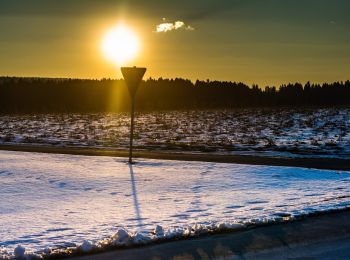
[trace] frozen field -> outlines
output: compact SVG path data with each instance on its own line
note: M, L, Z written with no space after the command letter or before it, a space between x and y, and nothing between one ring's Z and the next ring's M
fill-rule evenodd
M17 253L21 251L19 245L23 246L27 252L50 253L49 248L80 248L87 251L94 247L102 247L109 244L118 245L145 243L159 239L187 236L225 229L236 229L251 224L286 220L309 213L350 207L350 172L342 172L296 168L212 163L153 160L140 160L131 169L124 159L108 157L93 157L0 151L0 258L12 255L17 246Z
M138 114L136 120L135 144L138 148L153 150L157 149L162 150L193 151L245 154L280 156L319 157L329 157L350 158L350 109L340 109L249 109L198 111L175 111ZM28 144L44 144L64 146L79 146L124 148L128 146L129 114L63 114L61 115L52 115L0 116L0 143L15 144L23 143Z

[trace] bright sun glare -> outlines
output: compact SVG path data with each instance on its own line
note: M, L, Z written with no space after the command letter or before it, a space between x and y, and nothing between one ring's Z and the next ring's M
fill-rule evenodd
M106 33L102 43L102 50L106 58L111 61L118 65L122 65L131 60L136 56L140 48L139 41L137 35L130 29L124 25L120 24L110 30Z

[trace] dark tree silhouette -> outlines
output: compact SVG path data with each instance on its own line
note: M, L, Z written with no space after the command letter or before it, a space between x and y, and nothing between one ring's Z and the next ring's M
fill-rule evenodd
M158 110L191 109L206 109L223 108L227 109L241 107L264 107L287 106L299 107L304 106L350 106L350 81L319 84L314 84L307 82L304 86L299 83L281 85L279 88L268 86L263 90L256 85L250 87L243 83L220 81L197 81L193 83L189 80L179 78L171 79L149 79L141 83L136 99L137 111ZM68 79L27 78L13 77L0 77L0 113L50 113L73 112L112 112L129 111L130 105L130 100L124 80L103 79L99 80Z

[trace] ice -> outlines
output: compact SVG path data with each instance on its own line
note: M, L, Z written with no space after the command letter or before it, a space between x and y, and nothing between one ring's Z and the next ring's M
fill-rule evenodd
M5 151L0 151L0 255L14 257L16 248L23 247L25 255L36 254L52 254L59 250L67 252L78 250L85 252L110 246L125 246L150 243L155 241L196 236L226 230L236 230L255 225L291 220L312 213L347 208L350 204L350 172L286 167L260 166L201 162L193 162L137 159L135 165L130 166L125 158L32 153Z

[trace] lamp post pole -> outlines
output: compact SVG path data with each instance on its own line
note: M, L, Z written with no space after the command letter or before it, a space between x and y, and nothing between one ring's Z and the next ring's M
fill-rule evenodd
M135 101L135 97L131 97L131 118L130 135L129 152L129 163L132 164L132 156L133 140L134 124L134 115Z
M133 142L134 122L135 99L135 98L138 87L142 79L142 78L146 71L146 68L130 67L122 67L121 70L122 73L129 91L130 96L131 100L131 120L130 133L129 154L129 164L133 164L132 157Z

